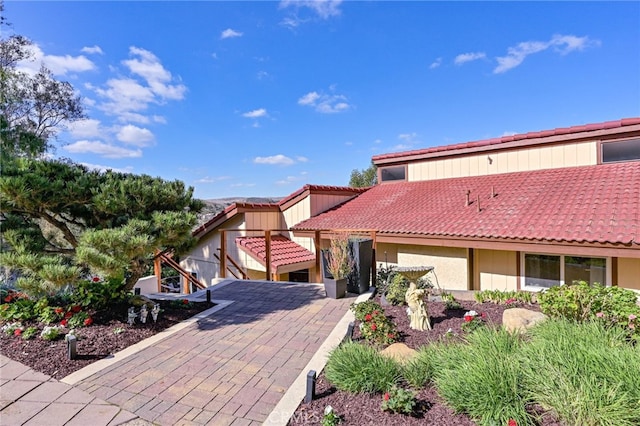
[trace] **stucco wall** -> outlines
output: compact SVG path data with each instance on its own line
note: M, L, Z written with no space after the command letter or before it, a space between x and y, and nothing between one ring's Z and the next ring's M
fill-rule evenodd
M640 259L634 258L618 258L618 286L626 288L640 291Z
M467 290L467 260L466 249L461 248L438 247L411 245L397 245L397 266L434 266L437 278L437 282L441 288L448 290ZM431 273L429 277L434 282L434 278Z
M475 260L476 276L479 280L480 290L490 290L513 291L517 289L517 265L518 259L517 252L511 251L487 250L474 250Z
M436 159L408 164L408 181L415 181L484 175L564 167L591 165L597 164L597 142L576 142L559 145L525 148L514 150L491 152L462 156L454 158Z

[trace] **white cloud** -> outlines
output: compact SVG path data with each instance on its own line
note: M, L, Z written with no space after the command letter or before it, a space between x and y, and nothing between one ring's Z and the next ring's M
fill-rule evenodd
M164 68L157 57L152 53L144 49L132 46L130 49L130 55L137 56L132 59L121 62L129 68L131 72L145 79L153 93L164 99L179 100L183 99L187 87L181 84L171 85L172 76L170 72Z
M337 94L322 94L314 91L306 94L299 98L297 102L300 105L312 107L318 112L323 113L335 113L348 111L351 107L346 96ZM332 86L331 91L335 88Z
M313 91L315 92L310 92L298 99L298 104L303 105L314 105L316 101L320 98L320 96L317 92Z
M164 68L158 57L148 50L132 46L129 50L130 58L121 62L131 74L127 76L109 79L102 87L95 87L90 84L85 86L97 94L103 101L96 107L108 114L117 116L120 121L148 124L151 120L143 114L151 104L161 105L170 100L183 100L187 87L176 80L168 70ZM163 122L164 118L157 119L157 115L152 117L155 122Z
M559 53L563 55L575 51L580 51L592 46L600 45L598 40L590 40L588 36L580 37L569 35L555 35L547 42L533 41L522 42L513 47L508 47L506 56L496 58L498 65L493 71L495 74L505 72L520 65L527 56L552 48Z
M302 178L294 176L293 176L287 176L286 178L281 180L278 180L274 183L277 185L287 185L298 181Z
M263 157L256 157L253 161L254 163L259 164L278 165L282 165L286 166L291 165L295 163L295 161L289 157L281 154L271 156Z
M322 19L327 19L331 17L338 16L341 14L340 6L343 0L282 0L280 3L280 8L286 8L292 6L297 9L304 8L310 9Z
M465 63L485 58L486 54L483 52L474 52L470 53L458 54L454 60L455 65L461 65Z
M142 156L142 152L140 149L132 150L108 144L98 141L81 140L68 145L63 146L63 150L76 154L96 154L106 158L137 158Z
M257 185L254 183L234 183L236 184L232 184L229 186L235 188L242 187L253 187Z
M84 53L91 54L98 54L103 55L104 53L100 47L96 45L95 45L91 47L84 47L80 50Z
M308 160L309 159L303 156L297 156L296 159L297 162L307 162Z
M154 140L154 136L152 132L146 128L142 128L129 124L128 125L121 127L116 136L118 140L127 144L132 145L139 147L143 147L150 146Z
M105 132L100 128L101 121L94 119L84 119L68 123L67 129L72 136L76 138L88 138L99 137Z
M66 55L62 56L56 55L46 55L37 44L33 44L29 48L31 54L31 58L20 62L17 67L20 70L32 75L38 72L43 63L54 75L63 76L69 73L90 71L96 68L95 64L83 55L77 56Z
M243 117L250 118L254 118L267 117L268 115L267 110L263 108L262 108L251 111L242 114Z
M231 38L240 37L244 34L241 32L236 31L230 28L228 28L221 32L221 33L220 39L224 39Z
M434 69L439 67L442 63L442 58L440 57L435 60L435 61L430 64L429 69Z
M230 176L226 176L212 177L206 176L206 177L196 180L195 183L214 183L222 181L231 179L231 177Z

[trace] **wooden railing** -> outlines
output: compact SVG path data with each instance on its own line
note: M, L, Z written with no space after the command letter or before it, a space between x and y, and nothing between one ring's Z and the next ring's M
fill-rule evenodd
M161 271L161 263L165 263L177 271L183 279L184 281L183 293L187 294L191 293L191 283L199 289L204 289L207 287L199 281L187 271L178 264L173 258L173 252L170 250L165 250L156 254L154 261L159 262L158 269ZM159 291L162 291L161 272L156 271L156 275L158 276L158 283Z
M241 279L245 280L249 278L245 271L241 267L234 259L227 255L226 258L227 262L226 266L226 270L237 279ZM214 253L214 257L219 261L221 266L222 264L219 254ZM229 262L236 270L237 271L232 270L229 266ZM240 276L235 273L238 272Z

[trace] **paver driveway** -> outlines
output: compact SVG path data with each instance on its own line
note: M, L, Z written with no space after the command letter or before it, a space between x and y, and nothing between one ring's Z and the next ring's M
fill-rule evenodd
M335 300L326 298L322 285L301 283L237 281L221 287L214 287L211 292L212 299L234 301L230 305L178 332L80 381L76 386L96 397L116 405L144 419L160 425L197 424L224 425L228 424L239 425L260 424L266 420L283 395L347 311L354 297Z

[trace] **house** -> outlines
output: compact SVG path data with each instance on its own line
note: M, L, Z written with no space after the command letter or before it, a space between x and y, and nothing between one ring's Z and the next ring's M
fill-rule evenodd
M234 204L196 231L200 244L181 264L200 275L207 281L226 275L214 259L224 242L224 251L252 278L274 277L278 279L320 281L319 264L315 253L327 245L331 231L347 229L373 237L376 262L388 265L435 267L435 277L440 287L451 290L539 290L578 279L640 290L640 117L516 135L418 150L373 156L373 162L378 168L378 184L368 189L306 186L277 204L261 205ZM271 254L266 248L268 240L273 242Z

